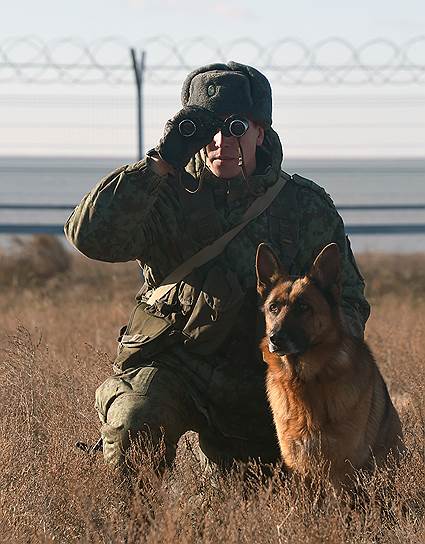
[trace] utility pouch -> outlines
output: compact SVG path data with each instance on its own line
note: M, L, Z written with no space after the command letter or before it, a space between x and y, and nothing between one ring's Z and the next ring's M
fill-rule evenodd
M189 318L182 331L184 342L190 351L203 355L207 355L213 353L221 346L234 325L244 299L244 293L234 272L230 270L224 270L217 266L213 266L209 271Z
M179 335L178 331L172 330L172 323L163 318L151 314L146 311L147 305L144 301L139 301L133 310L127 325L120 330L118 350L116 358L113 365L115 370L119 372L135 366L139 366L148 359L171 344L176 342Z

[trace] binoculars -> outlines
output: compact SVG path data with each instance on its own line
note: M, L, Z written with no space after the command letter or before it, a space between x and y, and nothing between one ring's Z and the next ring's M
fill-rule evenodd
M231 136L239 138L245 134L249 127L249 122L246 118L236 115L232 115L224 120L220 129L224 137L229 137ZM184 119L179 123L178 127L180 134L184 137L191 137L196 134L197 128L195 122L190 119Z

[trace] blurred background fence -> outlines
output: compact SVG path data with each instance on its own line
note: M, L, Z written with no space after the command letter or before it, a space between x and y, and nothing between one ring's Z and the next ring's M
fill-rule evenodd
M69 38L45 42L36 37L14 38L0 41L0 233L58 230L69 209L100 176L119 164L136 160L140 152L156 144L166 119L179 109L181 83L188 72L199 65L234 60L250 64L264 72L271 81L274 101L274 127L284 141L286 169L317 180L333 195L353 233L423 235L425 230L424 164L423 160L425 117L425 36L418 36L400 45L386 39L375 39L356 46L340 38L330 38L311 45L294 38L284 38L264 45L245 37L220 44L212 38L201 37L177 43L166 37L154 37L135 45L118 38L107 38L88 44ZM135 60L141 85L136 85ZM357 213L369 213L365 223ZM143 108L138 112L138 96Z

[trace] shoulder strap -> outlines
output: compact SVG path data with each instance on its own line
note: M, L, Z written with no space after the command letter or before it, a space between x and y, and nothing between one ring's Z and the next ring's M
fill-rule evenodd
M277 182L272 186L262 195L254 201L245 213L241 223L237 225L213 242L199 251L180 265L164 279L162 283L152 292L148 300L146 301L148 305L154 304L158 300L168 293L172 288L192 271L219 255L230 241L251 221L260 215L271 203L279 193L286 183L288 178L281 175Z

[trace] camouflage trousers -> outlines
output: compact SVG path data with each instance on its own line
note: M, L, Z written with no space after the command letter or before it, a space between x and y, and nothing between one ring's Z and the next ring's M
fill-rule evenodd
M209 462L224 467L229 466L235 461L258 459L267 464L278 461L279 451L272 419L265 392L265 365L260 361L242 361L238 364L222 356L205 357L190 353L179 345L168 352L157 355L153 360L135 368L130 368L107 379L96 391L96 407L102 424L103 452L106 461L116 466L122 466L129 446L133 440L143 435L145 430L154 444L164 441L166 462L170 467L174 461L178 440L187 431L198 432L200 448Z

